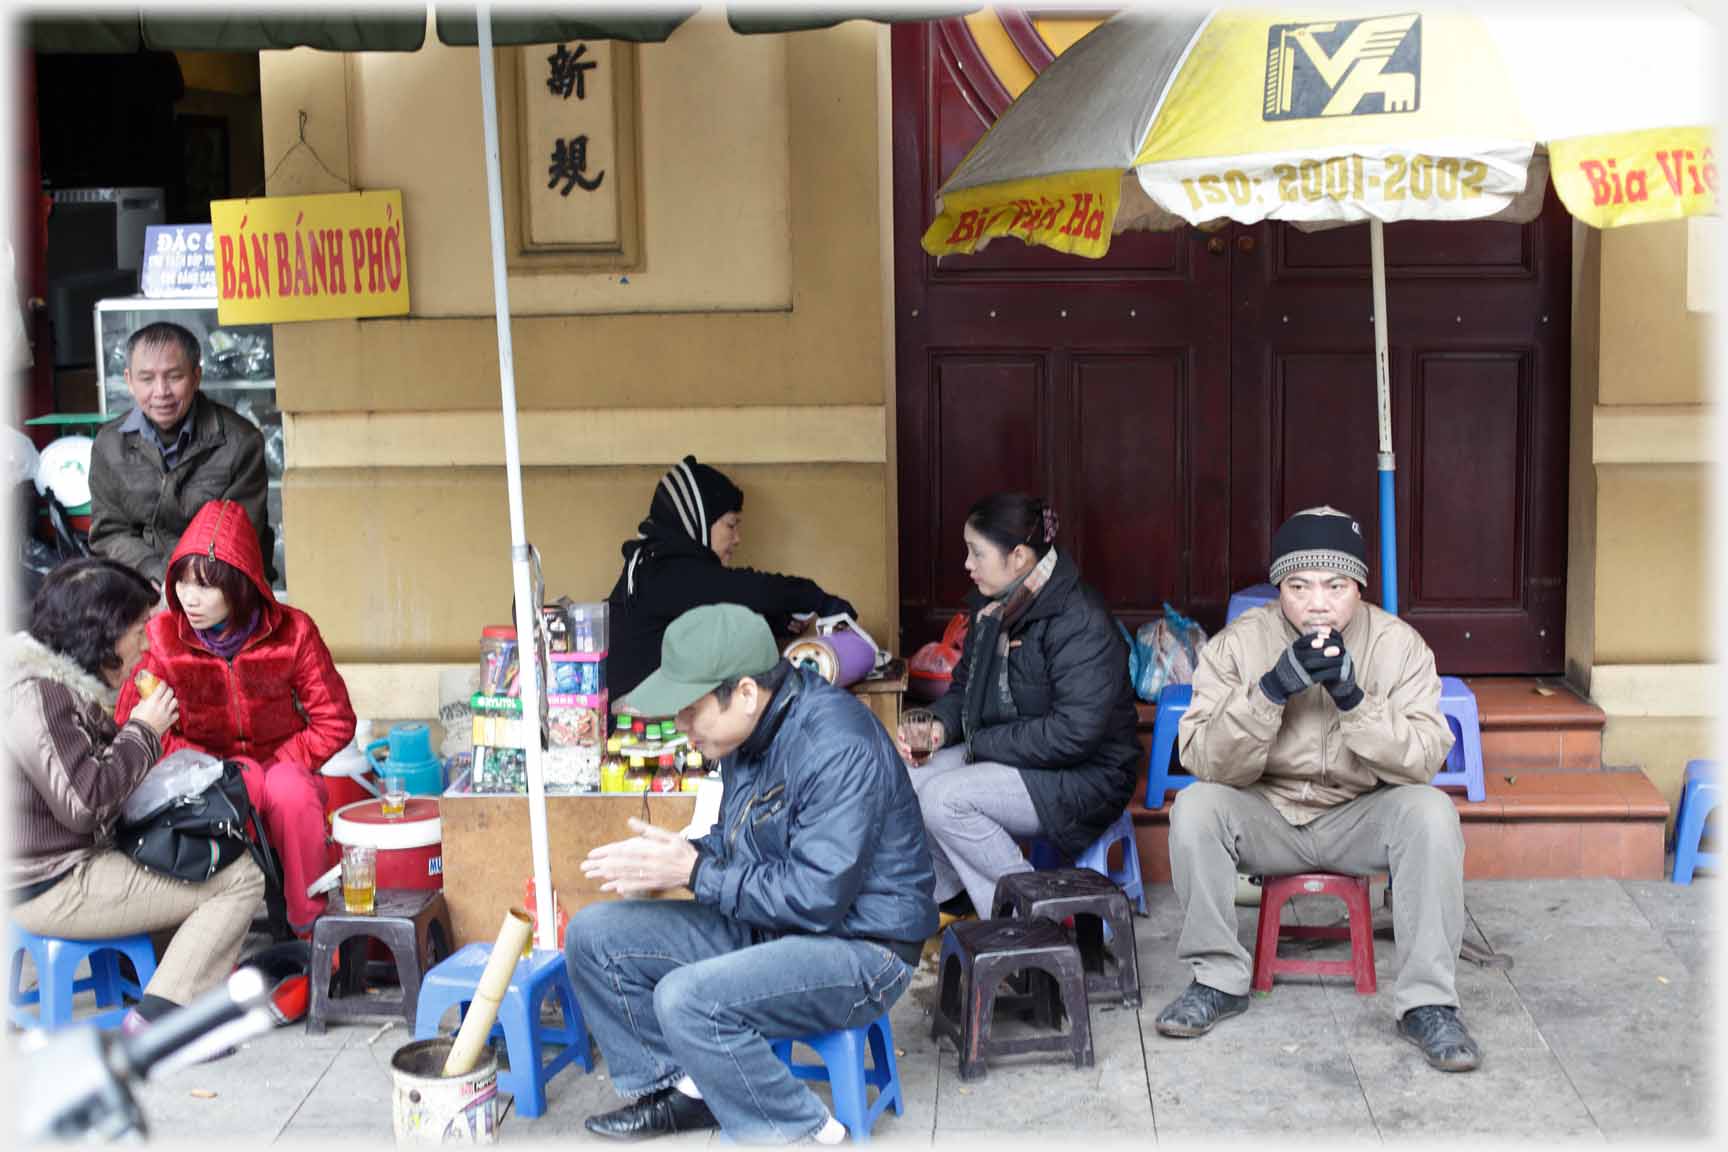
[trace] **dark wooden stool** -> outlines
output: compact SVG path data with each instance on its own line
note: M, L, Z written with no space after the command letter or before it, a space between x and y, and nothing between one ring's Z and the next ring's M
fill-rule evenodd
M330 894L327 911L314 922L310 967L311 1001L306 1024L309 1034L324 1033L328 1021L399 1016L413 1029L422 974L451 953L454 939L450 917L441 891L416 889L378 889L373 914L350 914L342 903L339 890ZM394 959L400 991L398 996L375 998L366 996L367 943L374 938L386 946ZM337 950L341 949L340 995L331 997L332 962Z
M1085 975L1078 950L1062 925L1041 919L993 919L955 923L944 933L939 971L939 996L932 1026L932 1037L949 1036L957 1047L962 1081L984 1076L986 1057L1045 1051L1069 1051L1076 1067L1090 1067L1094 1061ZM1054 1028L1064 1013L1070 1021L1065 1034L993 1039L992 1020L1002 980L1023 974L1029 991L1035 1021Z
M1059 869L1005 874L997 883L992 918L1047 919L1060 924L1072 917L1075 937L1085 972L1089 996L1117 996L1125 1006L1139 1006L1141 1002L1131 905L1125 892L1106 877L1090 869Z

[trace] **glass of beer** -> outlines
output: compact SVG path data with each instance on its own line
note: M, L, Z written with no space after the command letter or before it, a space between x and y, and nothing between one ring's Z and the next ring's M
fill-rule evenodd
M922 709L911 709L902 714L900 731L908 746L913 766L920 767L926 763L934 751L936 717L932 712Z
M389 776L384 779L384 788L381 800L382 814L386 819L398 819L404 817L408 794L405 778L400 776Z
M348 912L358 914L372 914L375 906L376 878L375 865L375 850L372 846L345 845L342 852L341 875L344 905Z

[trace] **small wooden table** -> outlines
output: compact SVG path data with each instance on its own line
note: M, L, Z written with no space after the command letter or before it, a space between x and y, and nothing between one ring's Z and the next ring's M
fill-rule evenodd
M892 736L898 731L904 695L909 682L907 661L896 657L877 673L851 686L850 691L867 705Z

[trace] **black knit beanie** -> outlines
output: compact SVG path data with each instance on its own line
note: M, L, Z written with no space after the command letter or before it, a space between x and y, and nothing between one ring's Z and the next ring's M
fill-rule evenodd
M1365 586L1368 581L1367 552L1358 521L1328 505L1300 511L1288 519L1277 531L1272 539L1271 583L1276 585L1293 572L1315 570L1338 572Z
M711 525L728 513L742 511L743 493L729 478L716 469L697 462L693 455L687 455L661 478L650 506L649 519L669 529L678 530L705 546L711 546Z

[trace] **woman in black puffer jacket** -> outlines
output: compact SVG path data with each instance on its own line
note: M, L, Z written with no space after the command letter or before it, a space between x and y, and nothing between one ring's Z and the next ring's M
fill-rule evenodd
M1102 598L1082 581L1072 561L1054 548L1058 519L1041 499L1003 492L975 503L965 523L966 567L978 590L968 601L973 617L950 690L931 709L937 717L933 746L942 749L913 773L936 868L936 899L949 902L964 891L979 914L988 916L996 882L1004 874L1029 870L1015 839L1042 835L1071 859L1086 850L1123 812L1134 790L1140 753L1126 645ZM903 726L900 743L903 756L911 763Z

